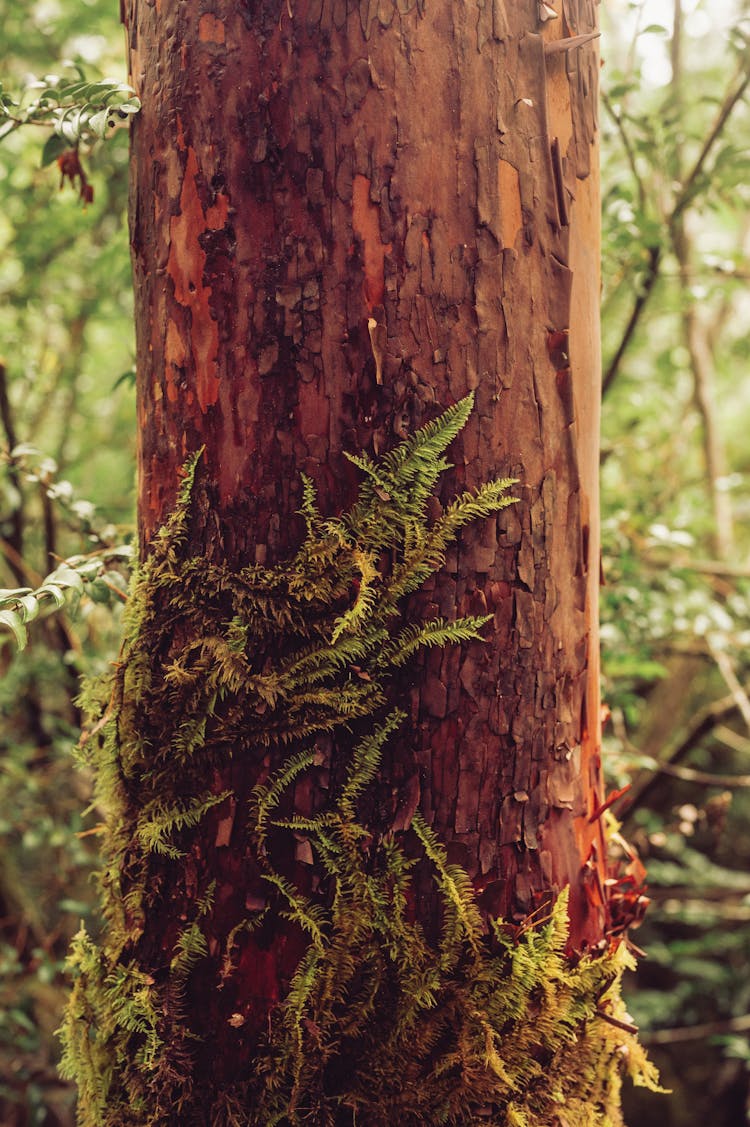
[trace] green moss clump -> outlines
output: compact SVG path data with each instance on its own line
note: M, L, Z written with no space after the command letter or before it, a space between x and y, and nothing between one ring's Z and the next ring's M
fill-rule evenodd
M242 1124L264 1127L278 1124L363 1125L370 1127L489 1124L523 1127L613 1127L620 1124L621 1075L626 1069L635 1082L658 1090L658 1078L634 1036L626 1031L628 1020L620 994L621 974L634 963L621 943L602 956L572 963L566 952L568 892L561 893L546 924L513 938L501 920L484 920L477 909L469 876L458 866L448 864L443 846L418 814L412 824L443 895L442 933L437 947L430 944L409 910L409 860L391 837L370 848L368 830L356 821L352 798L373 780L388 724L356 748L350 773L335 811L313 819L273 820L276 824L308 835L334 890L331 908L324 911L272 872L267 876L287 898L289 913L312 938L285 1000L274 1014L266 1050L257 1057L258 1075L239 1086ZM256 816L266 825L281 794L280 778L255 793Z
M619 1124L620 1069L624 1061L638 1080L654 1086L656 1079L632 1036L622 1029L619 981L627 960L623 946L574 964L565 956L566 898L561 896L548 923L513 941L501 922L480 916L467 873L448 863L442 845L418 814L408 834L396 835L370 823L365 812L387 739L405 717L388 709L387 684L419 648L479 639L484 618L403 624L400 603L442 566L447 548L467 522L494 514L509 503L507 479L459 496L432 521L426 516L448 447L472 410L470 396L376 462L363 455L352 458L364 475L357 503L339 518L322 518L311 481L304 480L305 540L285 564L229 571L191 556L188 545L197 457L189 464L178 504L134 579L122 652L112 676L88 691L91 725L81 753L95 773L98 803L108 812L101 883L105 930L100 946L81 932L70 957L74 986L62 1029L63 1073L78 1082L80 1127L327 1125L361 1127L488 1123L536 1127ZM300 927L308 943L285 998L274 1008L251 1061L222 1090L210 1092L195 1080L197 1033L188 1001L193 974L231 980L236 953L254 930L285 918ZM185 865L206 817L227 802L243 810L245 839L264 906L232 920L226 934L217 934L211 869L185 881ZM320 763L320 738L335 733L339 753L350 748L319 810L295 813L293 788ZM442 931L433 942L414 917L413 856L431 865L442 896ZM304 842L315 862L316 889L306 893L285 874L292 838ZM151 919L169 920L169 889L180 888L183 921L165 937L148 933ZM257 782L247 798L227 790L228 766L242 759ZM208 934L221 943L221 959L209 957Z

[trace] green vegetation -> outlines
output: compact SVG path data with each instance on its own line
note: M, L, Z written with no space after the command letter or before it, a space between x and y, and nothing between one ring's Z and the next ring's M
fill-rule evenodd
M742 1122L748 1087L749 931L750 798L748 794L750 635L747 514L750 504L747 308L750 117L747 102L747 6L683 0L681 52L676 59L671 28L649 24L654 7L618 0L603 10L604 28L604 328L605 334L603 623L605 696L612 713L605 739L613 785L633 784L616 810L649 866L652 906L637 941L649 951L627 1004L674 1095L668 1100L625 1096L632 1124L684 1127L702 1119L723 1127ZM0 580L7 619L0 644L0 1120L10 1126L72 1123L72 1093L56 1077L54 1029L60 1024L64 993L61 961L83 917L89 938L75 941L82 972L100 959L90 868L101 828L87 775L70 767L80 721L76 699L79 674L98 676L117 653L128 566L119 548L131 540L134 433L128 251L125 227L127 130L116 128L105 146L82 140L79 155L95 197L84 209L74 189L41 161L51 128L38 125L9 132L0 145ZM18 102L29 75L72 75L64 60L78 59L91 82L112 76L124 83L116 7L109 3L19 3L0 0L4 45L2 89ZM132 977L109 985L133 999L129 1020L141 1022L145 1062L157 1050L147 985ZM24 604L70 556L83 581L64 588L65 607L53 613L55 595ZM148 827L165 825L160 816L143 824L143 845L154 844ZM191 932L183 939L181 967L192 958ZM671 1030L698 1027L694 1040L681 1041ZM179 829L154 840L179 848ZM556 946L543 930L533 942Z
M750 408L747 332L748 231L750 128L750 25L746 3L616 4L604 18L604 355L604 587L602 591L604 695L613 716L605 731L609 766L618 785L632 784L616 811L648 868L652 905L636 941L650 954L642 963L628 1004L673 1096L655 1108L633 1093L625 1097L626 1119L643 1126L677 1127L703 1121L729 1125L744 1121L748 1087L748 1012L750 808L748 784L750 655L750 580L747 514L750 500L750 466L746 438Z
M76 984L63 1026L63 1073L78 1082L83 1127L162 1124L192 1113L191 1054L197 1031L174 1028L183 1020L179 1003L191 971L209 954L200 921L212 914L213 887L195 892L195 919L176 940L168 978L156 982L123 958L160 902L148 855L159 852L178 866L199 820L230 794L209 792L217 770L215 732L219 726L228 756L310 742L250 794L247 816L268 891L266 905L233 928L224 956L230 969L239 934L275 911L295 921L310 942L258 1058L212 1110L211 1121L257 1125L340 1122L343 1109L371 1124L470 1124L483 1108L493 1110L492 1122L544 1127L563 1103L569 1123L616 1124L623 1055L636 1081L655 1087L655 1075L627 1026L618 986L629 959L625 947L571 966L565 955L567 900L561 897L548 924L513 937L500 919L484 926L465 872L447 861L443 848L418 814L411 826L443 896L443 932L432 945L408 912L411 860L394 838L361 821L360 800L377 775L384 743L404 714L385 714L384 682L420 647L476 639L485 619L436 620L398 630L399 602L442 565L446 549L464 524L508 505L508 481L496 481L450 504L429 524L425 513L449 444L468 416L469 397L379 460L353 458L365 475L356 504L339 518L323 519L308 481L303 508L307 534L295 558L274 568L248 567L235 574L190 557L186 544L197 459L188 468L179 504L137 575L129 602L124 645L115 671L94 687L86 759L95 773L97 804L109 813L102 884L107 927L99 949L83 931L76 937L70 962ZM339 791L318 813L299 815L285 801L300 776L321 764L314 737L371 716L373 726L355 747ZM294 886L275 864L279 829L306 841L321 861L328 881L313 898ZM189 623L197 640L174 654L168 640ZM154 796L135 809L128 797L131 783ZM116 874L136 874L126 890Z

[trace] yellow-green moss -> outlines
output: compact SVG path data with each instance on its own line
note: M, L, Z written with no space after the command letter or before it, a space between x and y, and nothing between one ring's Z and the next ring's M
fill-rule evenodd
M320 516L311 482L304 481L305 538L296 556L282 565L230 571L191 557L188 548L196 458L189 464L179 502L134 579L122 652L113 674L86 694L92 721L81 754L95 773L98 803L108 812L101 883L105 929L101 946L79 933L69 960L74 986L62 1029L64 1073L78 1082L80 1127L332 1125L366 1127L483 1123L541 1127L618 1124L621 1070L652 1086L656 1079L632 1036L608 1019L622 1020L619 981L628 960L624 946L575 963L566 958L566 897L560 897L547 924L512 940L501 923L480 916L467 873L447 863L443 847L420 816L398 837L368 824L363 814L387 739L405 717L387 706L387 682L419 648L477 639L484 618L403 624L399 604L442 565L445 551L463 525L506 506L508 481L493 482L454 501L432 522L426 515L447 447L469 415L470 397L377 462L362 455L353 459L365 477L352 510L333 520ZM224 941L221 975L231 977L235 949L246 934L274 915L294 920L310 941L285 998L269 1015L268 1033L246 1073L209 1099L192 1085L196 1040L185 1000L189 977L205 968L214 885L195 889L192 907L157 982L137 961L138 943L154 903L150 872L178 870L205 815L230 796L217 782L222 764L251 756L259 781L244 809L267 896L266 907L234 923ZM354 726L367 734L350 740L349 764L321 810L304 816L293 813L293 785L317 763L316 735L335 732L340 748ZM411 871L419 856L431 866L443 900L440 938L431 941L412 912ZM307 895L278 869L271 839L305 838L316 862L319 893Z

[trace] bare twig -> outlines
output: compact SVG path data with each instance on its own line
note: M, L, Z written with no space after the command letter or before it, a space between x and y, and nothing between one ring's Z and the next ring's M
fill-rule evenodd
M727 775L702 771L668 763L655 763L651 770L703 786L719 786L729 789L745 789L750 788L750 775Z
M674 254L678 264L682 304L681 318L683 335L689 358L693 381L693 396L695 407L701 419L706 476L705 483L713 515L713 532L714 552L722 559L727 559L731 553L733 538L733 523L731 499L720 483L727 475L726 456L716 415L714 381L714 356L705 326L699 314L692 292L693 270L693 245L684 217L685 202L674 205L669 227ZM673 34L671 46L672 74L671 90L673 102L679 114L683 116L682 0L673 0L674 8ZM697 182L699 163L695 164L689 177L684 180L681 146L675 146L675 174L682 183L681 200L689 200L689 184ZM705 143L701 155L708 151Z
M665 225L671 230L691 203L700 185L700 180L709 157L722 134L729 118L750 84L750 65L745 72L740 69L738 78L729 89L697 158L683 182ZM649 261L645 276L636 295L631 313L618 346L604 374L602 386L602 395L606 394L619 373L623 357L629 346L659 276L663 256L661 246L650 246L648 250Z
M640 210L644 212L646 205L646 193L642 178L638 172L634 150L624 125L622 116L616 112L605 91L602 95L602 104L617 129L629 167L636 185Z
M7 519L10 526L9 535L5 541L11 551L5 553L7 562L16 582L21 586L24 582L24 575L22 565L24 538L24 522L23 493L21 487L21 480L16 464L10 455L18 443L8 391L7 369L5 364L0 360L0 417L9 451L7 474L15 496L15 504Z
M740 922L750 917L750 906L745 902L750 892L750 884L727 887L723 885L703 885L699 888L693 883L688 885L649 886L649 895L659 910L669 915L681 910L694 909L700 911L702 906L704 915L715 914Z
M643 312L659 276L659 272L662 255L662 246L650 246L648 250L648 264L645 276L642 282L634 302L631 314L618 346L604 374L602 384L602 396L606 395L619 372L622 359L630 344Z
M711 642L709 637L707 643L725 682L730 691L740 713L750 732L750 699L737 677L730 657Z
M750 754L750 739L742 736L725 725L719 725L715 729L713 734L715 738L733 750L743 754Z
M740 1033L750 1030L750 1015L690 1026L657 1030L650 1032L641 1032L640 1039L645 1045L664 1045L694 1041L703 1040L709 1037L731 1033Z
M744 95L750 83L750 64L746 62L740 67L736 76L736 85L728 90L711 129L695 162L683 183L674 204L669 222L674 224L693 200L699 185L700 178L705 168L707 160L721 136L732 112Z
M750 565L735 564L717 560L690 560L686 558L678 557L672 561L672 567L725 578L750 578Z
M635 779L631 790L623 800L623 805L629 818L636 808L642 806L649 792L658 781L661 774L667 773L663 768L676 765L691 751L702 738L710 733L720 723L726 720L737 712L737 703L734 696L730 695L713 702L699 710L692 718L684 734L658 761L656 769L650 770L647 777L641 782Z
M615 1017L606 1011L599 1007L596 1011L596 1015L613 1026L624 1031L636 1035L639 1031L639 1027Z

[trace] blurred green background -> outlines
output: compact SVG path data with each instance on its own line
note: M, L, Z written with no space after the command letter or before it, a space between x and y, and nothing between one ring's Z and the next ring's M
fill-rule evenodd
M602 625L607 766L610 787L632 786L613 810L648 866L652 907L634 939L647 952L629 986L629 1009L674 1095L626 1094L626 1115L631 1127L735 1127L750 1122L750 484L750 4L737 0L612 0L602 8L603 310L604 357ZM116 657L125 572L108 547L129 544L133 531L134 418L132 312L126 223L127 127L81 154L95 197L85 208L53 164L40 167L48 129L31 124L0 139L0 586L36 588L63 557L97 555L98 579L69 594L64 612L40 616L29 628L30 642L21 653L7 630L0 639L0 1125L72 1126L74 1095L57 1077L55 1030L64 996L63 961L70 937L83 918L95 929L96 813L86 813L89 780L71 764L79 720L75 700L79 675L97 671ZM31 77L66 73L65 60L80 61L89 76L125 80L121 30L112 0L0 0L2 88L16 97Z

